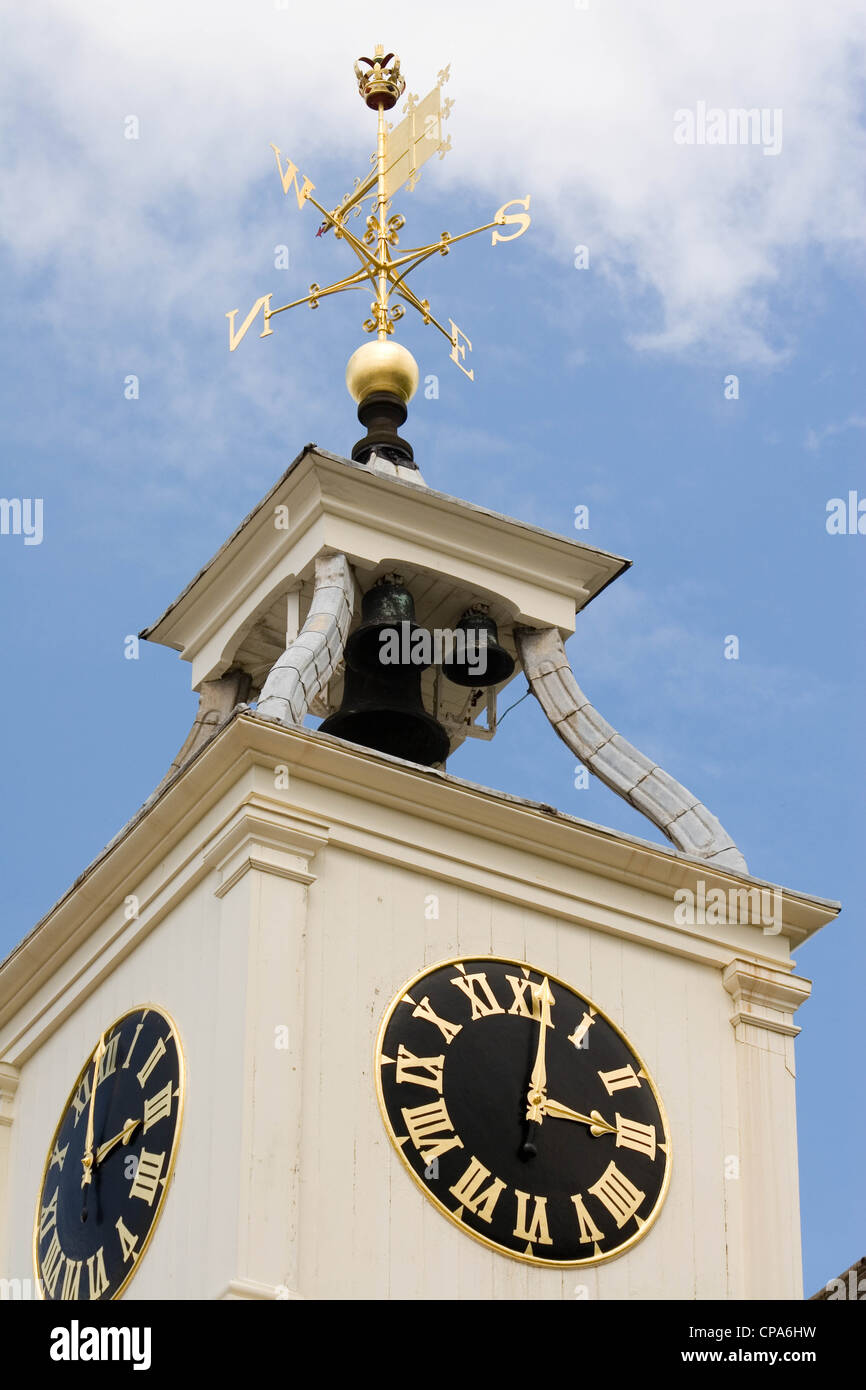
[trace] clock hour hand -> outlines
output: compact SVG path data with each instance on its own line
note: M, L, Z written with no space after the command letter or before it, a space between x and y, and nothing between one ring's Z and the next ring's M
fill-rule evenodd
M527 1092L526 1131L520 1154L524 1159L534 1157L537 1153L535 1137L537 1127L542 1122L546 1092L546 1030L551 1027L550 1008L555 1001L546 975L540 985L531 987L534 999L538 1006L539 1033L535 1059Z
M110 1151L122 1141L125 1146L131 1141L132 1134L142 1121L130 1119L126 1121L123 1129L116 1135L102 1144L96 1152L94 1166L100 1164Z
M617 1133L616 1127L610 1125L597 1110L593 1110L588 1116L574 1110L556 1101L545 1098L540 1105L544 1114L551 1117L579 1122L589 1126L591 1134L595 1137L599 1137L605 1133Z

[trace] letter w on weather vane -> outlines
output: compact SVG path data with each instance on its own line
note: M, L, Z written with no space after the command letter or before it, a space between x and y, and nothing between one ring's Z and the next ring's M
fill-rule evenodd
M442 159L451 146L451 139L443 140L442 125L454 103L441 97L442 87L450 75L450 65L438 73L438 83L422 101L410 93L403 108L406 117L394 128L386 128L385 115L406 91L398 57L378 45L373 58L360 57L355 67L359 91L367 106L377 112L377 149L371 158L372 170L330 211L313 197L315 186L291 161L272 143L283 192L293 191L300 211L309 201L324 217L316 235L333 231L336 239L346 242L361 263L354 273L326 287L311 284L307 295L272 309L272 293L258 298L241 324L237 326L238 309L228 312L230 352L236 349L261 311L264 324L259 337L272 335L271 319L286 310L306 303L313 309L327 296L370 285L374 292L370 317L362 323L365 331L385 340L405 311L401 304L390 304L394 295L419 312L425 324L433 324L451 344L450 358L471 381L475 372L463 364L472 344L451 318L447 329L431 312L428 299L420 299L407 285L407 277L434 254L447 255L455 243L492 229L492 243L515 240L530 227L530 196L508 200L497 212L492 221L455 236L443 231L439 239L426 245L397 251L405 219L401 214L389 215L391 197L404 185L412 192L425 162L436 152ZM359 217L367 200L371 204L362 236L349 229L348 218ZM505 236L496 229L508 225L517 227Z

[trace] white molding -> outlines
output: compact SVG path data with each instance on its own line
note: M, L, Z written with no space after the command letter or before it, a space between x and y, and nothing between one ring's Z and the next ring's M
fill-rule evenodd
M723 973L723 986L732 996L735 1007L730 1019L738 1042L752 1042L751 1028L793 1037L801 1031L793 1022L793 1014L810 995L812 987L811 980L750 960L736 958L728 964Z
M744 1042L749 1041L749 1036L745 1030L746 1026L756 1026L766 1031L778 1033L785 1036L796 1037L802 1030L798 1025L790 1024L768 1017L759 1017L749 1012L735 1012L731 1017L730 1021L735 1030L737 1041Z
M732 997L731 1025L735 1031L737 1126L731 1150L740 1164L736 1180L726 1182L728 1249L731 1261L740 1268L737 1296L751 1300L784 1297L802 1299L802 1270L799 1223L794 1037L799 1032L792 1015L811 992L811 981L740 956L730 961L722 975L723 986Z
M273 813L266 815L262 806L257 809L249 801L233 817L224 831L203 853L203 863L218 874L219 882L214 895L220 899L252 868L309 886L318 876L310 871L309 864L320 848L328 842L328 828L322 823L309 822L298 816L280 814L276 822Z
M294 856L282 856L271 847L262 847L254 836L250 836L245 845L241 847L222 871L220 885L214 890L216 898L221 898L228 892L251 870L257 870L300 883L308 886L316 881L316 875L297 869Z

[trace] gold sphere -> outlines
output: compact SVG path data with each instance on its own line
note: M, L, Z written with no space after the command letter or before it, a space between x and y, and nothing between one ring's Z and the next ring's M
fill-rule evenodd
M400 343L382 340L373 340L365 343L352 354L346 367L346 382L350 395L359 404L373 393L388 392L398 397L405 403L409 402L417 389L419 378L418 365L411 353Z

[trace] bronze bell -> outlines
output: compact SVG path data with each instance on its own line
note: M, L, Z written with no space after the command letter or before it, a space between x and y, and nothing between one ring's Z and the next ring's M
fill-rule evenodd
M496 685L510 677L514 669L514 660L498 642L497 625L485 610L479 607L468 610L457 624L456 633L464 633L464 642L457 644L450 658L442 662L442 671L452 682L465 687L485 688Z
M346 642L344 691L340 709L323 721L319 729L345 740L427 766L445 761L451 748L447 730L424 709L421 693L421 675L425 664L410 660L382 662L383 635L399 633L403 639L401 656L409 657L411 633L422 631L415 623L413 598L401 583L389 578L367 592L362 600L362 623Z
M380 676L393 670L399 663L393 662L391 647L396 646L401 649L400 655L409 655L414 634L424 632L415 622L414 601L411 594L396 577L386 576L362 597L362 624L349 636L345 650L346 665L365 674ZM430 663L413 663L419 672Z

